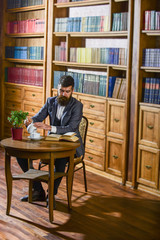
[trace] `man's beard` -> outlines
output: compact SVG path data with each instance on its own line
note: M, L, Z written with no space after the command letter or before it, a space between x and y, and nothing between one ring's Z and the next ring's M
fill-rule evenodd
M68 98L64 96L59 96L58 95L57 100L60 106L66 106L69 102L71 98L71 96Z

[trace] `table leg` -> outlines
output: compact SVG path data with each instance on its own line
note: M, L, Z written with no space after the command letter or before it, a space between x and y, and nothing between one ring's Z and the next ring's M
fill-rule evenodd
M49 180L48 187L49 185L48 194L48 198L49 214L49 219L52 224L53 220L53 205L54 197L53 199L54 189L54 153L51 153L51 155L49 167Z
M12 189L12 178L11 169L10 162L11 164L11 159L10 154L9 156L5 150L5 175L6 179L7 191L7 205L6 214L9 215L11 205Z
M68 206L70 210L72 207L71 199L72 191L73 182L74 168L74 157L75 151L72 151L70 155L69 166L67 180L67 190Z

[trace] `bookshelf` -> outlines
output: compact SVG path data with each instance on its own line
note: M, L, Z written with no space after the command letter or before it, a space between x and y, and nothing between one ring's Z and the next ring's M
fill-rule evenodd
M1 98L4 103L1 110L2 122L2 138L11 136L10 130L10 126L7 120L11 110L19 110L28 111L30 117L32 116L41 108L45 101L46 75L46 63L47 57L46 53L47 39L48 6L48 0L39 0L37 1L4 1L3 16L3 22L4 30L3 34L2 57L3 58L2 65L2 94ZM25 130L24 132L25 136L27 133Z
M134 121L135 125L133 134L134 138L133 153L133 176L132 181L133 187L141 188L151 192L157 193L159 194L160 187L159 176L160 168L159 170L160 150L160 103L157 99L157 89L159 91L160 85L156 89L156 83L160 84L160 65L155 61L158 56L158 49L160 45L160 28L156 26L156 12L160 11L159 1L155 0L151 1L142 0L140 1L135 1L135 7L137 10L135 17L137 19L136 26L135 36L136 40L133 49L134 55L133 60L133 64L136 63L136 67L133 71L133 77L136 79L134 111ZM149 51L149 59L147 55L144 57L144 52ZM152 49L156 49L156 53L152 52ZM151 11L152 13L152 19L151 16Z
M82 75L87 79L89 74L93 80L93 75L98 75L97 79L101 79L105 76L105 81L103 80L103 91L96 94L91 93L89 89L85 90L88 80L84 80L84 86L78 86L73 95L82 102L84 107L83 110L84 114L89 120L85 158L86 164L92 167L106 172L112 175L118 176L120 181L125 184L127 176L127 151L128 137L129 118L131 65L132 51L132 30L133 4L133 0L123 1L105 0L97 1L93 0L72 2L59 3L55 0L49 1L48 22L48 35L47 70L46 97L57 95L56 84L56 79L55 72L61 72L66 75L68 71L75 76L78 74L79 83ZM100 7L107 9L107 13L103 10L101 15L96 15L96 19L101 22L101 30L98 30L100 26L86 25L82 31L75 27L74 12L87 11L85 10L90 7L97 9L97 13ZM108 97L108 91L110 87L108 84L110 77L118 77L121 79L126 79L126 88L123 99ZM113 14L120 16L121 12L126 12L128 16L127 25L125 30L121 29L118 31L112 31L113 19ZM110 59L105 61L100 51L104 51L107 59L109 50L111 54L116 56L115 52L111 52L111 48L114 51L117 49L119 58L115 57L113 63ZM91 15L76 16L80 18L76 21L81 21L81 26L83 26L82 21L94 22L95 16ZM65 61L61 60L60 55L57 49L62 49L65 41ZM102 25L103 14L108 19L106 25ZM101 60L92 57L96 55L101 56ZM59 25L57 27L57 23L63 22L63 26ZM76 61L73 52L75 51L77 55ZM123 54L123 59L120 59L120 54ZM99 89L102 84L99 80ZM68 26L69 22L74 25ZM124 51L118 48L127 49Z

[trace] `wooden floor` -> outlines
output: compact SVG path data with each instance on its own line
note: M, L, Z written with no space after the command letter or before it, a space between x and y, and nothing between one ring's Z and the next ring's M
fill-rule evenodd
M11 210L9 216L6 215L6 189L4 167L4 152L0 147L0 240L33 240L38 239L42 240L61 239L79 240L83 239L88 240L142 240L160 240L160 198L140 191L133 190L128 187L124 187L119 184L102 177L89 172L87 172L88 188L88 192L84 193L84 188L82 174L81 170L75 174L72 199L72 211L68 212L66 197L65 183L65 179L63 179L57 198L57 208L54 212L54 222L52 225L48 219L48 210L45 205L45 202L31 204L20 202L19 198L27 193L28 185L26 181L17 181L13 183L13 190ZM14 157L12 161L13 166L12 171L19 174L20 170ZM46 190L48 185L43 185Z

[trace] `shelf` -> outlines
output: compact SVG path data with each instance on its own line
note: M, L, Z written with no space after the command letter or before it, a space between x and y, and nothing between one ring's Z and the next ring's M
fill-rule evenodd
M26 64L24 63L29 64L38 64L42 65L43 64L43 60L39 60L25 59L17 59L11 58L7 58L4 60L11 62L19 63Z
M142 34L143 33L149 36L160 36L160 30L142 30Z
M45 5L36 5L34 6L29 6L21 8L7 9L6 12L11 13L25 12L30 11L44 10L45 9Z
M141 66L140 69L146 71L146 72L150 72L159 73L160 71L160 67L147 67Z
M19 33L15 34L6 34L7 37L18 38L34 38L39 37L37 38L42 37L44 37L44 33Z
M107 100L110 101L120 102L125 104L125 100L116 98L113 98L107 97Z
M71 2L59 3L55 3L54 6L56 6L58 8L77 7L81 7L86 6L97 5L108 4L111 2L108 0L97 0L99 1L93 0L88 0L86 1Z
M158 108L156 107L160 108L160 104L153 104L151 103L139 102L140 107L141 106L151 107L151 108L155 107Z
M112 67L113 69L120 70L126 70L127 68L127 66L121 65L123 66L119 65L105 64L99 64L89 63L85 63L69 62L58 61L54 61L52 62L56 65L62 66L73 67L89 68L102 69L106 69L108 67Z
M127 39L128 35L128 31L110 31L106 32L53 32L53 34L57 37L62 37L70 35L72 37L92 37L96 38L103 37L101 38L106 37L126 37Z
M129 0L127 0L114 0L114 2L125 2Z
M37 89L41 89L44 87L32 85L26 84L16 83L4 82L5 85L8 86L6 85L11 86L17 86L15 87L19 86L26 87L30 87L34 89L37 88L35 89L39 88Z

